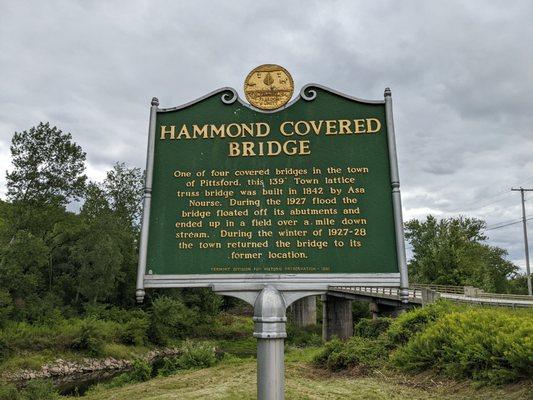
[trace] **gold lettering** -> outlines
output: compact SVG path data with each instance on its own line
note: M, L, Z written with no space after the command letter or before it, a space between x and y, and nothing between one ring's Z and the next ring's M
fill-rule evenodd
M365 127L365 120L363 119L356 119L355 121L354 119L355 127L354 132L355 134L364 133L366 132Z
M247 156L255 156L255 154L253 150L254 144L253 142L242 142L242 156L246 157Z
M374 118L368 118L367 120L366 118L367 126L367 133L374 133L378 132L381 128L381 123L378 119ZM375 122L375 126L373 129L372 125L372 122Z
M181 139L183 135L186 139L191 139L191 137L186 125L184 124L183 124L181 129L177 137L177 139Z
M306 121L298 121L295 125L295 131L297 135L304 136L308 134L310 130L310 126L308 122ZM305 130L300 130L300 126L304 124Z
M256 123L256 127L257 131L256 133L256 137L263 137L267 136L270 132L270 127L268 124L264 123ZM261 132L261 128L265 128L264 131L265 132Z
M351 128L350 130L351 121L349 120L339 120L339 134L348 134L352 133Z
M161 126L161 129L160 140L165 140L167 134L170 134L170 139L175 139L175 126L170 126L168 130L167 127L168 126Z
M241 132L241 127L240 125L235 123L232 123L227 126L226 131L227 136L232 137L232 138L240 136ZM237 129L233 132L232 133L232 128L236 128Z
M294 134L293 132L289 133L285 131L285 125L289 125L294 126L294 123L291 121L284 121L280 126L280 131L282 135L287 136L291 136Z
M230 142L229 145L229 154L227 154L231 157L239 156L240 154L240 150L239 143L237 142Z
M272 156L278 155L281 153L282 149L282 148L279 142L275 141L271 141L267 142L268 147L268 151L267 155ZM275 144L277 146L277 150L275 151L274 152L273 148Z
M213 139L214 135L219 136L222 138L226 137L225 136L225 125L223 124L219 126L218 127L214 125L210 125L211 135L209 136Z
M208 125L203 125L200 129L197 125L193 125L193 138L202 137L204 138L208 138Z
M316 121L312 120L314 121L310 121L310 123L312 127L315 134L318 135L320 134L320 131L324 121L319 119L318 124L317 126Z
M337 134L337 121L335 120L326 120L326 130L325 134L328 135L333 135Z

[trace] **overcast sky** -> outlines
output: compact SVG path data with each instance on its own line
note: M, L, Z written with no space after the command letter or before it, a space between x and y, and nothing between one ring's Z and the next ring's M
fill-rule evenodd
M405 219L425 217L429 213L442 217L464 214L485 219L490 227L521 219L519 193L509 191L513 185L533 188L533 1L314 1L153 1L143 0L113 1L0 1L0 194L5 197L5 170L10 168L9 144L13 133L47 121L70 133L87 153L88 174L92 180L100 180L116 160L144 168L149 101L157 95L163 108L182 104L223 86L233 86L242 94L243 79L253 67L265 63L281 64L293 74L297 94L302 86L313 81L358 97L380 100L386 86L392 87ZM520 223L487 231L491 244L508 249L512 261L525 268L522 228ZM533 217L533 192L527 204L527 212ZM530 236L533 243L533 220L529 221Z

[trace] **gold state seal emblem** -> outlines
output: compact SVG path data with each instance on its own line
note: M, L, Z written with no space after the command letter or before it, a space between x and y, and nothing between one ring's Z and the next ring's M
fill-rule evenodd
M248 75L245 80L244 87L244 92L247 100L254 106L263 110L274 110L283 107L291 99L294 89L294 85L293 80L289 72L284 68L278 65L272 64L264 64L253 69Z

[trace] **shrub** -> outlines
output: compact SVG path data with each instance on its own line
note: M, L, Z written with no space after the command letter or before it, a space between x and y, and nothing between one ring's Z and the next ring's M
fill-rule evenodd
M152 310L150 322L150 334L151 338L154 342L162 345L166 345L170 339L176 339L183 338L188 333L190 334L193 327L196 321L196 315L183 304L180 300L163 296L154 300L152 306Z
M1 361L8 357L9 353L9 346L4 334L2 333L4 332L0 331L0 361Z
M58 399L59 395L55 389L51 381L45 380L31 380L22 392L22 400L53 400Z
M121 326L120 333L120 342L124 344L141 346L146 343L147 338L147 334L150 324L150 322L146 316L143 318L133 318L126 322Z
M133 381L138 382L143 382L148 380L151 378L152 370L152 365L142 360L135 360L133 363L133 368L131 372L129 372Z
M364 318L370 318L371 316L368 303L366 302L358 301L354 301L352 304L352 312L353 318L354 320L358 320Z
M254 324L253 323L252 318L245 316L241 316L225 313L221 313L211 324L200 327L203 338L204 337L208 336L212 338L234 340L238 338L244 338L252 336Z
M411 310L408 312L402 314L392 321L387 331L388 343L393 347L407 343L413 336L422 331L432 322L451 312L459 309L459 307L444 301L439 301L439 302L423 307Z
M107 383L103 385L108 388L114 388L123 386L128 384L148 381L152 376L152 365L142 360L135 360L133 363L132 370L128 372L121 374L117 376Z
M392 322L392 318L386 318L368 319L364 318L357 322L354 326L354 335L366 338L376 338L386 331L389 327Z
M410 371L420 371L430 368L434 368L451 377L468 378L497 384L511 382L530 377L533 373L533 318L512 313L507 310L481 309L474 309L464 312L455 312L444 316L424 331L410 340L404 347L400 347L392 356L391 361L402 369Z
M72 340L71 348L84 351L93 356L100 356L103 352L105 342L105 338L101 321L98 321L92 318L88 318L80 322L78 336Z
M326 343L323 351L316 355L313 362L316 366L328 369L334 371L355 367L359 367L365 370L371 369L382 365L388 357L388 353L384 341L355 336L344 342L336 339Z
M12 299L10 293L6 290L0 287L0 328L2 328L8 320L13 310Z
M10 384L4 383L0 381L0 400L20 400L21 396L19 392L14 385Z
M321 327L317 325L313 325L301 328L295 326L291 324L287 324L287 343L297 347L313 347L322 345Z
M196 343L188 340L183 343L181 350L182 352L178 359L178 364L181 369L200 368L205 368L213 366L216 362L215 348L211 342L198 342Z
M180 363L178 357L164 357L159 363L158 369L157 370L158 376L162 376L164 377L169 376L174 374L181 369Z

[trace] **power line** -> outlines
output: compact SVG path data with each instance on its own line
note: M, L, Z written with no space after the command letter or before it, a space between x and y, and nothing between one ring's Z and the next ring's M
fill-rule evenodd
M487 231L494 230L509 226L517 224L522 222L522 219L512 222L508 223L499 226L495 226L487 228L484 230ZM526 221L532 220L533 218L533 217L529 217L531 218L527 218Z
M461 211L471 211L475 209L482 209L488 206L499 202L505 200L505 198L501 198L478 206L479 201L478 200L470 202L458 209L451 210L446 213L453 213ZM499 197L504 196L511 193L507 188L505 191L498 192L493 195L483 198L483 200L488 200L495 199ZM533 182L533 180L529 180L521 186L526 186Z

